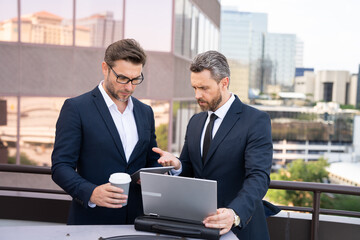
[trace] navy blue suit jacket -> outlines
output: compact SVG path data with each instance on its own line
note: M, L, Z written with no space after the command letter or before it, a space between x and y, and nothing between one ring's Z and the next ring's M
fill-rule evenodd
M93 190L99 185L107 183L111 174L117 172L133 173L139 169L145 167L160 166L157 162L159 155L152 151L152 147L157 146L156 141L153 111L151 107L142 103L133 97L133 111L136 123L139 139L127 163L120 137L108 108L97 86L94 90L77 97L66 100L61 110L56 126L56 135L52 159L52 179L73 198L68 219L68 224L132 224L136 217L143 214L140 185L131 182L128 198L128 205L119 209L111 209L97 206L93 208L88 207L88 203Z
M180 158L183 169L181 175L190 177L217 180L218 208L231 208L240 216L241 222L241 227L236 227L231 230L242 240L261 240L269 238L262 199L267 192L270 181L270 173L272 162L272 156L273 152L272 148L271 123L268 114L251 107L244 104L235 95L235 99L222 122L211 143L204 165L202 163L200 147L200 141L202 132L207 116L207 112L202 112L193 116L188 123L184 146Z

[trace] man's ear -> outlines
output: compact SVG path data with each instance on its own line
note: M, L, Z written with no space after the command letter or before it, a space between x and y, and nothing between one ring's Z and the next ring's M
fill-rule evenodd
M221 80L220 84L221 82L221 87L228 89L229 83L229 77L225 77Z
M104 62L102 62L102 72L105 78L108 74L108 68L109 68L107 64Z

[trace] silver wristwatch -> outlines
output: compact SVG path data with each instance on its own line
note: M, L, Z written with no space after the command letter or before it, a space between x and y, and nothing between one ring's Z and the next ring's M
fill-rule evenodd
M235 227L239 226L240 222L240 218L233 209L231 209L234 215L233 227Z

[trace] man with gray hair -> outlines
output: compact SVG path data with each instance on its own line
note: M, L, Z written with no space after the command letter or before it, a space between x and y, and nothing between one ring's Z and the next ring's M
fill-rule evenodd
M157 161L162 165L166 166L170 165L174 166L174 174L179 174L183 176L216 180L218 185L217 191L218 208L217 213L206 218L203 222L206 227L220 229L220 234L226 234L230 229L242 240L269 239L265 214L262 199L267 192L270 181L270 173L272 162L272 148L271 125L269 115L263 112L242 103L237 96L229 91L230 75L230 70L225 56L217 51L208 51L195 57L190 67L191 73L191 84L195 92L195 97L203 112L193 116L188 123L184 145L179 160L169 153L157 148L152 149L162 157Z

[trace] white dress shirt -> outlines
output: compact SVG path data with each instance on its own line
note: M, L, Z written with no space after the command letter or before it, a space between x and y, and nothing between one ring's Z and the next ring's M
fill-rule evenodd
M128 163L130 156L138 141L138 134L135 120L133 112L133 103L131 97L129 97L127 105L124 112L122 113L119 111L116 105L106 92L102 85L104 81L103 79L98 86L99 89L102 95L109 110L118 132L120 136L126 159ZM89 200L88 206L93 208L97 206Z
M218 118L214 121L214 124L212 132L212 137L213 139L222 122L224 118L232 104L235 99L235 97L231 92L231 96L226 103L214 112L210 111L208 111L208 116L204 126L203 129L200 143L201 155L202 156L203 149L203 145L206 128L210 120L210 117L212 113L215 113Z
M133 112L133 103L131 97L129 97L127 105L124 112L122 113L119 111L116 105L106 92L102 85L103 81L101 81L98 87L104 99L106 104L109 109L111 115L121 139L122 144L126 157L126 161L129 161L130 156L136 145L138 141L138 134L135 120Z
M210 120L210 117L212 113L215 113L216 114L218 118L214 121L214 124L212 134L213 139L222 122L224 118L235 99L235 97L233 93L231 93L231 96L226 103L214 112L210 111L208 111L208 116L203 128L200 144L201 156L202 156L203 147L203 143L205 134L206 128ZM177 170L172 169L171 172L172 175L179 175L182 171L182 166L180 161L180 168Z

